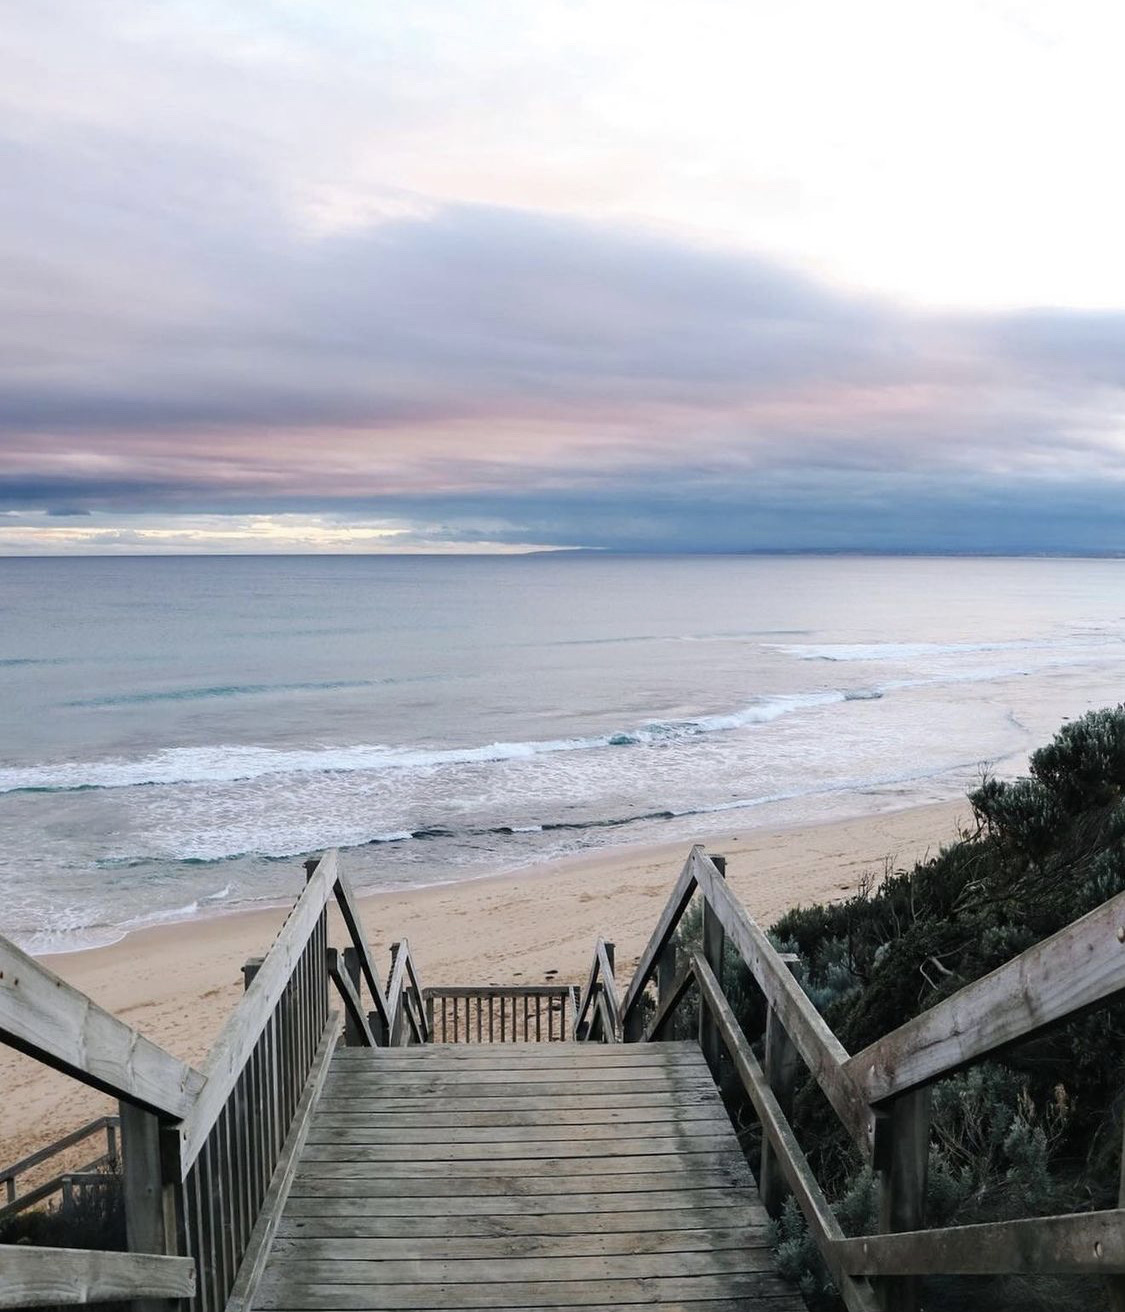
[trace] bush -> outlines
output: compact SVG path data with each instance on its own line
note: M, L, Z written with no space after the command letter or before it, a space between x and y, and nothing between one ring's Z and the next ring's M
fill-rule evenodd
M842 903L791 910L771 929L776 945L802 957L804 990L850 1052L859 1049L1125 890L1125 705L1071 722L1031 758L1032 777L1009 782L986 778L970 798L978 828L908 872L888 869L878 890L868 884ZM1013 1218L1116 1205L1125 1078L1125 1004L1117 1001L934 1086L927 1215L930 1225ZM876 1187L811 1078L797 1092L793 1126L847 1234L862 1234L877 1213ZM1096 1308L1104 1305L1092 1281L1015 1278L969 1281L952 1279L927 1281L927 1306L936 1309ZM774 1227L779 1260L816 1312L841 1306L798 1212L790 1206ZM761 1035L760 1020L746 1018L747 1034Z

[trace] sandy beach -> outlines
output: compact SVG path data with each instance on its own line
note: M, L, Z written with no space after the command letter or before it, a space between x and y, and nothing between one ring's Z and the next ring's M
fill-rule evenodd
M587 970L594 941L599 935L616 940L619 977L630 975L688 851L687 843L609 849L552 863L531 871L411 891L368 895L361 900L365 927L378 959L387 962L391 941L408 938L424 983L531 983L556 970L560 981L581 982ZM265 952L288 908L282 906L141 930L106 948L42 958L51 969L180 1058L199 1064L242 990L242 961ZM758 922L768 926L790 906L847 897L868 871L880 877L887 863L902 869L953 841L972 816L965 799L824 824L737 832L726 829L698 835L709 851L728 856L728 879ZM109 1100L7 1049L0 1049L0 1163L10 1163L112 1107ZM334 942L343 943L343 929L337 922Z

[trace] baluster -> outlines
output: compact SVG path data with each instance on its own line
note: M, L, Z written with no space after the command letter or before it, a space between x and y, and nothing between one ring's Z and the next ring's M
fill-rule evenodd
M1125 1312L1125 1275L1116 1275L1108 1278L1106 1283L1112 1312ZM1125 1208L1125 1115L1123 1115L1122 1153L1121 1158L1118 1203L1118 1208Z
M725 935L722 924L704 897L702 921L703 954L722 990ZM700 993L698 1034L700 1046L713 1076L718 1079L721 1042L718 1030ZM721 877L725 879L726 871L726 857L716 855L709 858Z
M786 1119L791 1121L796 1084L800 1069L799 1055L789 1035L781 1022L775 1007L771 1006L768 1011L765 1040L764 1073ZM759 1182L762 1201L771 1217L778 1217L790 1192L768 1137L763 1135L762 1140ZM800 969L800 958L794 954L781 954L781 960L796 977Z

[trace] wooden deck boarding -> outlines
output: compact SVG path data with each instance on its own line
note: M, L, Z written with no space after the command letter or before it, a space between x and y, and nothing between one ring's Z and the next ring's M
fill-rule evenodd
M700 1312L803 1312L803 1301L776 1276L766 1238L766 1213L697 1044L607 1045L568 1042L485 1046L441 1045L393 1049L338 1048L330 1065L253 1306L260 1312L337 1309L609 1309L640 1305Z

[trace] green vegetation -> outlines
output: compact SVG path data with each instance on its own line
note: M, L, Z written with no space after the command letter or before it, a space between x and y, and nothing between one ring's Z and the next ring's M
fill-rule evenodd
M0 1244L24 1243L38 1246L104 1249L122 1251L127 1249L122 1181L119 1172L106 1170L98 1173L104 1177L104 1183L77 1187L71 1199L48 1208L32 1207L0 1222Z
M854 1052L1083 915L1125 888L1125 705L1092 713L1064 727L1051 743L1030 757L1031 777L1007 783L987 776L969 799L976 823L953 845L909 871L891 871L878 887L866 886L846 902L791 910L771 930L777 948L800 954L806 992L848 1049ZM1125 1096L1125 1004L1116 1002L935 1086L927 1224L962 1223L1116 1206ZM811 1079L799 1091L794 1116L795 1131L848 1234L875 1229L877 1187ZM1103 1306L1097 1281L1009 1279L931 1281L925 1302L928 1309L1091 1309ZM817 1312L840 1306L798 1211L792 1206L776 1226L779 1258ZM764 1021L760 996L733 953L724 967L733 1002L749 1035L761 1034Z

